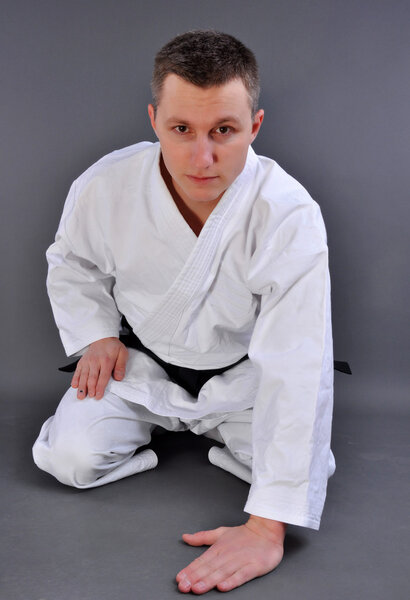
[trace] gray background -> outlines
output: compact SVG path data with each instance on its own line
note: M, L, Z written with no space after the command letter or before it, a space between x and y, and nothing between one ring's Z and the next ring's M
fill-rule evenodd
M271 157L298 179L321 205L328 232L332 286L335 358L351 362L353 378L336 374L334 443L339 468L329 487L329 497L320 534L290 527L288 557L276 572L231 594L237 597L314 597L407 598L409 593L404 558L408 552L403 534L408 528L408 406L409 394L408 341L409 255L408 234L409 100L409 1L392 0L172 1L91 0L51 1L2 1L0 10L1 120L1 256L3 277L0 298L2 319L0 388L2 403L2 523L4 599L40 600L177 597L171 578L197 552L175 541L183 530L242 522L246 485L206 464L207 441L181 435L157 441L162 468L141 476L137 486L135 478L83 494L63 488L32 467L29 449L43 420L51 413L69 380L55 369L66 362L45 291L45 250L53 239L69 184L86 168L105 153L138 141L154 139L146 114L153 57L158 48L175 35L192 28L215 28L235 35L254 50L260 65L265 122L253 148ZM136 523L135 507L145 511L144 518ZM131 543L140 535L144 540L142 547ZM163 498L164 480L167 484L166 503Z

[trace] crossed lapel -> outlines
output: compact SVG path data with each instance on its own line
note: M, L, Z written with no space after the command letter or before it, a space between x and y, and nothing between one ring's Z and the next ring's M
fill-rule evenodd
M240 198L247 196L246 184L250 181L253 168L256 161L256 155L250 147L245 168L227 190L205 223L183 267L155 310L144 321L141 327L136 332L144 344L148 345L159 339L171 339L176 331L182 315L188 311L193 301L207 290L215 277L216 269L212 270L215 260L215 256L221 245L221 239L228 230L234 211L240 211Z

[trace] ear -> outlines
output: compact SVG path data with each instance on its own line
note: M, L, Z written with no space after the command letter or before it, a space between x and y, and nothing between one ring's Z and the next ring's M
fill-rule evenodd
M148 108L148 112L151 125L155 133L158 133L156 132L155 115L155 110L153 105L149 103Z
M263 121L264 117L264 111L265 110L262 109L258 110L254 117L252 124L251 143L253 142L257 135L259 131Z

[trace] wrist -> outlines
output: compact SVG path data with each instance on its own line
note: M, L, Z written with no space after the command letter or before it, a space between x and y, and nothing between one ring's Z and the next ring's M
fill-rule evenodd
M114 337L109 337L101 338L90 343L89 346L100 345L98 344L115 341L120 341L118 337L112 336Z
M245 525L254 532L258 534L268 538L277 543L283 544L284 539L286 531L287 524L282 522L254 515L250 515L249 519Z

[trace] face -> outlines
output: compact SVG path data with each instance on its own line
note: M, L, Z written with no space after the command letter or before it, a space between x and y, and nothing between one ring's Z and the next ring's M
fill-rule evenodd
M232 80L223 85L205 89L194 85L171 73L165 79L156 113L150 104L148 108L151 123L160 142L163 161L176 191L182 200L193 209L200 203L216 203L229 186L243 170L249 145L253 142L260 128L264 113L260 109L253 119L248 94L241 79Z

